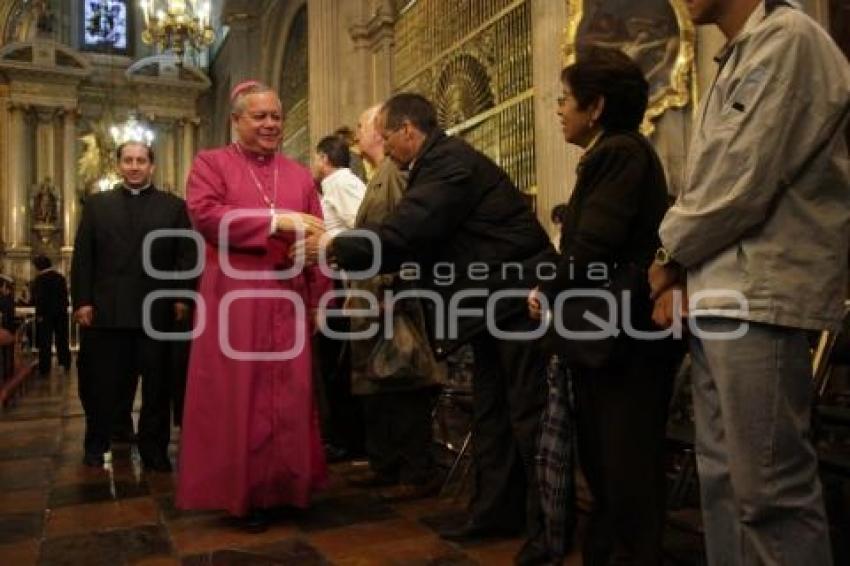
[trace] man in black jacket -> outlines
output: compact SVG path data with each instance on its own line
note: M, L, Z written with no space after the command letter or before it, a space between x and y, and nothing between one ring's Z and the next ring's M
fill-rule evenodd
M403 92L386 101L379 116L386 153L403 169L410 168L408 189L394 211L380 225L366 226L381 240L378 255L381 272L398 271L402 264L416 262L422 272L422 285L442 296L444 320L457 322L456 336L439 336L438 327L432 343L438 356L443 356L462 343L471 342L475 354L473 438L476 488L471 504L469 521L460 529L442 533L445 539L462 540L516 532L525 524L532 538L540 533L540 506L533 469L538 426L544 400L543 356L535 341L497 340L493 335L496 325L501 331L518 332L535 329L518 295L538 284L539 265L555 259L549 238L506 173L491 160L459 138L447 136L438 126L434 107L425 97ZM335 237L328 248L331 255L343 269L364 269L371 264L376 252L365 238L345 232ZM491 302L494 309L489 324L485 314L489 296L510 289L518 296ZM533 548L525 547L519 558L521 562ZM467 297L454 304L450 303L462 293ZM434 322L440 319L435 310L431 309Z
M68 292L66 278L54 269L49 258L40 254L33 259L33 265L39 272L31 284L31 301L35 308L36 322L36 334L39 352L39 374L44 375L50 374L52 351L55 337L55 344L58 362L67 372L70 368L70 354L68 340Z
M3 333L3 345L0 345L0 379L4 380L10 378L14 372L15 361L14 360L14 336L16 328L15 319L15 314L14 293L15 283L13 278L5 274L0 274L0 329L7 331ZM7 341L11 336L11 342Z
M139 142L128 142L118 147L118 167L124 182L112 190L87 198L76 237L71 276L74 315L86 334L86 365L90 367L81 375L80 392L87 419L84 463L93 466L103 465L103 454L110 449L110 437L116 412L122 406L120 395L127 381L142 375L142 401L138 437L139 452L145 467L157 471L169 471L171 467L167 454L170 432L168 344L151 336L151 331L168 332L174 322L187 316L188 308L185 303L168 298L169 290L190 288L190 280L168 280L175 273L193 268L195 255L192 242L184 237L155 237L147 250L142 249L146 236L159 229L191 229L184 201L154 187L151 182L154 166L152 149ZM165 296L146 305L145 298L158 291L164 291Z

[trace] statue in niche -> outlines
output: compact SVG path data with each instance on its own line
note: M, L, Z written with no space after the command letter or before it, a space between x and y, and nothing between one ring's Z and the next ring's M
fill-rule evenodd
M53 226L57 223L59 213L58 206L58 201L52 181L51 177L45 177L44 181L39 185L38 192L34 195L33 200L32 214L36 224Z
M37 30L40 35L46 36L50 36L54 33L55 16L49 4L48 0L35 0L33 8L37 16L36 23Z

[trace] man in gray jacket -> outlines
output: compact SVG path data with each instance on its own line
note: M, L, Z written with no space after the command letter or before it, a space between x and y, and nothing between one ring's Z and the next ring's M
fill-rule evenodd
M774 0L691 0L686 3L696 24L717 24L729 40L717 58L719 71L699 110L689 151L686 186L659 229L663 246L650 273L658 322L670 322L673 289L686 273L691 325L700 329L690 338L697 452L708 557L711 564L831 564L832 559L814 448L809 439L811 384L809 337L813 331L838 327L843 315L850 230L850 180L844 131L850 98L850 72L846 59L824 31L792 3ZM744 334L733 339L735 329Z

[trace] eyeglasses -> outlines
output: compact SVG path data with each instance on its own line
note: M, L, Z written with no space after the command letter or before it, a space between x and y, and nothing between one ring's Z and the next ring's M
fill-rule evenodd
M385 127L381 132L381 136L385 142L395 133L400 131L406 126L403 122L399 127L390 129Z
M567 99L572 98L572 93L565 93L556 99L559 106L560 106L564 105L567 100Z

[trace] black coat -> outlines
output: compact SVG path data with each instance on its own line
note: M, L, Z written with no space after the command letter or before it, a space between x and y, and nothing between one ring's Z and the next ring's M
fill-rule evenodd
M189 290L194 282L183 280L178 281L152 277L145 273L143 262L143 242L146 234L158 229L191 229L184 200L151 187L134 197L122 187L93 195L86 200L76 237L71 272L71 289L74 310L87 305L94 306L93 326L108 328L142 328L143 299L152 291L169 289ZM195 266L196 246L189 238L164 237L155 239L150 252L151 266L162 271L183 271ZM173 299L164 299L153 302L152 320L156 329L165 331L173 320Z
M500 320L526 310L524 292L538 284L536 268L539 263L554 260L554 251L544 230L514 184L503 170L486 156L459 138L447 136L438 130L426 140L410 171L407 191L394 212L379 225L364 227L375 232L380 241L380 272L395 272L405 262L416 262L421 268L421 285L438 293L447 308L452 297L459 291L473 289L489 295L498 290L516 289L518 297L496 303L496 318ZM332 253L340 266L346 269L363 269L369 266L373 256L372 246L364 239L344 233L334 239ZM437 355L443 354L483 329L485 320L483 316L465 316L457 318L460 330L457 336L432 337ZM461 301L460 308L483 308L487 298L479 297ZM454 313L446 312L450 320Z
M612 132L604 135L583 157L580 163L575 187L570 199L562 228L557 276L541 286L549 299L550 304L554 304L557 293L571 288L600 286L598 281L588 280L588 264L606 264L609 274L616 264L631 264L647 269L660 245L658 227L667 210L669 200L663 167L655 151L646 139L636 132ZM635 315L642 317L641 326L646 326L651 312L647 280L643 276L633 294L637 302Z
M10 331L10 332L14 332L16 327L15 322L15 310L14 297L10 294L0 294L0 327ZM2 373L2 368L0 368L0 376L5 377Z
M30 291L31 300L36 312L36 316L40 318L60 319L66 316L69 303L66 277L53 269L49 269L37 275L31 284Z

